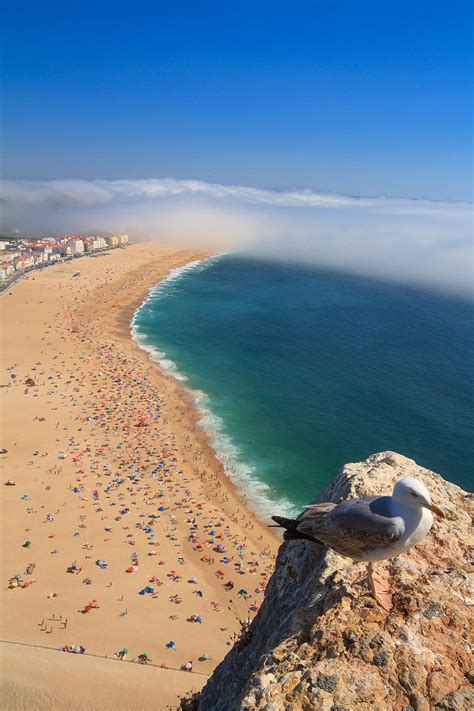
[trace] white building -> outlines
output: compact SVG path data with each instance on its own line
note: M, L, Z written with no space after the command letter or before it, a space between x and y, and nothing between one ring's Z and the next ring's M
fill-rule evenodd
M21 255L21 253L18 249L18 251L8 251L2 254L2 260L3 262L8 261L12 262L13 261Z
M11 263L7 262L0 265L0 280L4 280L11 276L15 273L15 266Z
M19 257L13 261L14 268L18 271L22 271L30 268L34 266L34 257L31 253L31 255L24 255Z
M74 238L67 241L66 246L66 253L72 255L76 255L83 254L85 250L85 246L82 239L76 239Z

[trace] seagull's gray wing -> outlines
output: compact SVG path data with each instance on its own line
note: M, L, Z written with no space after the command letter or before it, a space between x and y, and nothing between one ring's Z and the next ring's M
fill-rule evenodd
M376 549L388 547L400 539L404 532L404 526L403 519L393 514L391 497L370 497L351 499L337 505L331 504L318 504L308 507L307 511L303 514L298 525L297 530L315 538L342 555L356 560L366 552Z

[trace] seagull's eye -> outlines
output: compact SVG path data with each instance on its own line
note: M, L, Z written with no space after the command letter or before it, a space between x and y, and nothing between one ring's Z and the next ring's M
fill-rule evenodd
M414 492L412 491L410 492L412 496L416 497L418 495Z

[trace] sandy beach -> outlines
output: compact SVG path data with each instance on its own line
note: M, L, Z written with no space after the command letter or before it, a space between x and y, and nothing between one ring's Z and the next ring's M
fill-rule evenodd
M240 621L254 616L260 605L278 544L277 538L250 512L225 474L198 422L198 416L178 382L161 371L130 337L130 319L150 288L174 268L207 256L205 252L141 244L59 265L32 274L1 296L1 384L2 602L2 708L140 709L176 707L179 696L201 688L240 631ZM56 651L65 645L85 647L85 655ZM149 664L135 663L140 654L148 655ZM123 662L115 655L125 649ZM180 670L187 663L193 672Z

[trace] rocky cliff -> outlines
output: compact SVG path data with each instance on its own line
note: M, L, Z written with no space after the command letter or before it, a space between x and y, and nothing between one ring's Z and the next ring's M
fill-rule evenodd
M395 482L403 476L415 476L426 484L434 501L444 509L447 518L436 520L430 533L419 546L399 558L377 564L377 570L389 576L395 606L389 614L380 609L368 594L365 564L355 564L320 546L307 541L293 541L282 544L264 602L247 635L238 642L217 668L193 706L200 711L229 711L261 709L265 711L339 711L403 709L407 711L432 709L450 711L474 708L471 683L474 679L473 663L470 654L472 610L468 576L469 496L459 488L401 455L385 452L370 456L365 462L346 465L316 501L339 501L347 497L390 493Z

